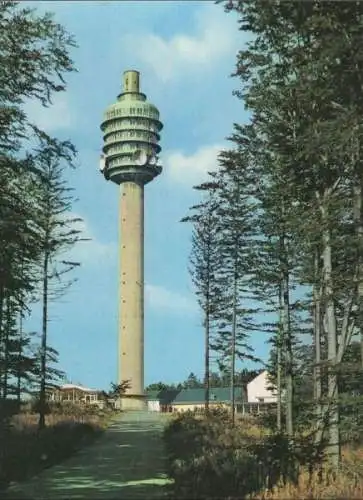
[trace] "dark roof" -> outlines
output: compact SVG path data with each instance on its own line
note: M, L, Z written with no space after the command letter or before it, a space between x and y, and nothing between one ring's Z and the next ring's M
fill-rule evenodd
M156 391L147 392L147 400L159 400L161 404L196 404L205 403L205 388L189 389ZM222 403L231 401L231 391L229 387L219 388L211 388L210 391L209 398L210 402L217 402ZM242 387L235 387L235 398L236 402L240 402L244 400L244 393Z
M161 404L170 404L174 399L180 390L178 389L174 389L176 390L166 390L156 391L158 390L151 391L147 391L146 395L146 399L149 400L159 400Z
M146 391L146 399L149 400L156 400L158 399L158 395L160 391L156 390L151 390L153 391Z

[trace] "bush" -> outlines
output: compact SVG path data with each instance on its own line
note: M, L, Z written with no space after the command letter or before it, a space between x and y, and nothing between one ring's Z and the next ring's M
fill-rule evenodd
M81 407L74 405L52 405L48 408L52 411L46 417L47 427L39 432L37 427L38 415L31 413L21 413L13 415L2 422L1 428L0 465L0 490L6 488L9 482L23 480L36 474L45 468L53 465L69 457L77 450L91 442L100 434L109 418L113 413L92 408L91 413L89 407Z
M70 401L68 402L58 402L48 401L45 407L45 411L46 415L52 414L55 415L57 414L74 416L78 418L84 415L96 415L102 412L97 405L76 404ZM30 412L35 414L39 414L39 401L35 398L31 403L30 408Z
M69 422L48 427L39 432L35 430L20 431L13 429L8 433L5 445L5 452L3 469L7 482L23 480L31 476L46 467L53 465L70 456L81 447L90 442L98 435L99 429L87 424L82 424Z
M285 435L263 432L263 428L256 432L256 428L242 420L232 427L229 414L225 412L212 412L202 417L191 412L176 416L165 430L164 435L168 460L168 474L174 481L172 494L174 498L199 498L203 499L220 498L244 498L250 495L254 496L260 491L270 490L277 484L297 484L300 467L304 465L309 471L314 464L315 456L312 451L313 443L305 437L301 443L295 442L293 447Z
M212 413L202 417L191 412L175 416L164 432L168 463L168 474L175 481L171 488L171 499L238 499L249 498L264 500L281 500L289 497L298 500L310 498L319 499L342 500L346 498L363 499L363 483L362 450L344 447L341 472L332 476L324 465L321 447L317 448L314 442L314 435L304 434L292 444L285 435L275 433L251 432L251 426L242 421L231 427L229 414L221 413Z
M228 414L219 412L210 414L201 418L189 412L175 418L166 429L164 435L168 457L169 475L174 481L172 494L174 498L202 499L235 497L238 493L241 497L260 489L260 478L258 462L255 455L248 450L248 441L238 427L233 429L229 423Z

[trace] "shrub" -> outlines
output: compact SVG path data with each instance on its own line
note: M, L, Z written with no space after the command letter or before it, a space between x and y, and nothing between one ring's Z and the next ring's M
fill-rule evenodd
M317 448L314 442L314 435L304 434L292 444L285 435L268 432L257 432L255 427L242 421L232 428L228 414L222 413L212 413L202 416L190 412L174 417L166 429L164 435L168 459L169 475L174 481L171 491L171 498L180 499L237 499L282 500L288 498L299 500L307 499L328 500L359 499L363 498L363 481L362 450L345 447L343 451L343 460L341 472L332 476L324 465L321 448Z
M312 476L306 472L301 472L296 484L289 483L285 484L280 483L270 490L254 496L254 500L283 500L287 499L296 500L361 500L363 497L363 482L358 480L352 481L352 478L348 476L343 472L328 481L321 481L319 474L315 473Z
M68 422L47 427L38 433L35 428L20 431L13 428L7 436L3 468L7 481L15 481L22 480L34 474L45 467L50 466L70 456L78 449L97 436L99 429L87 424L83 424Z
M39 432L37 427L38 415L31 413L22 413L14 415L7 419L8 426L2 425L0 464L0 490L5 489L9 482L23 480L37 473L46 467L52 466L70 456L77 450L95 439L102 430L111 413L96 411L88 412L88 408L75 407L75 405L68 406L50 405L51 412L46 417L47 427ZM66 413L60 412L66 408Z
M238 493L241 497L260 489L260 480L258 462L256 458L248 449L248 445L240 428L232 428L229 423L228 413L212 412L201 419L189 412L175 418L166 429L164 435L168 457L169 475L174 481L172 488L174 498L182 498L201 499L234 497Z

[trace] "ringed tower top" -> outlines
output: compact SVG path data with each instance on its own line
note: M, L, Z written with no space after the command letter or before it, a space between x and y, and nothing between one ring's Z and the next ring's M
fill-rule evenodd
M123 90L117 97L117 101L106 109L101 127L104 143L100 166L101 171L107 180L111 180L118 184L129 181L145 184L161 173L162 169L158 156L161 150L160 141L160 132L163 126L159 118L159 111L152 103L148 102L145 94L140 91L140 73L135 70L126 70L123 75Z

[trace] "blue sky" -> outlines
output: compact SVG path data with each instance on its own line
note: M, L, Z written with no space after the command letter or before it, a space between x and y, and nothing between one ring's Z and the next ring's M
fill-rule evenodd
M238 31L235 15L225 14L222 7L206 1L175 1L149 2L105 1L26 2L42 11L47 10L54 12L57 20L73 33L79 46L72 54L79 72L68 77L68 91L55 98L53 106L47 110L31 102L27 108L31 117L50 132L62 138L70 138L79 150L78 168L68 176L79 200L74 207L74 213L84 218L83 230L93 241L79 244L73 253L83 263L77 274L78 281L59 303L52 305L49 332L50 343L60 351L60 366L72 381L95 387L107 388L116 378L118 273L117 244L118 240L117 227L118 193L117 186L104 180L98 170L102 138L99 126L106 107L115 100L120 91L122 72L128 68L141 71L141 86L150 101L159 108L164 127L162 138L164 172L146 188L145 197L145 370L146 384L156 381L175 382L184 380L191 371L203 375L203 334L201 319L187 270L191 228L179 222L197 198L192 186L205 178L205 172L214 168L216 155L232 128L233 123L248 119L242 103L231 95L238 82L229 76L234 69L236 54L244 45L245 35ZM265 357L268 351L263 334L255 336L251 342L259 356ZM35 311L28 324L31 329L39 322Z

